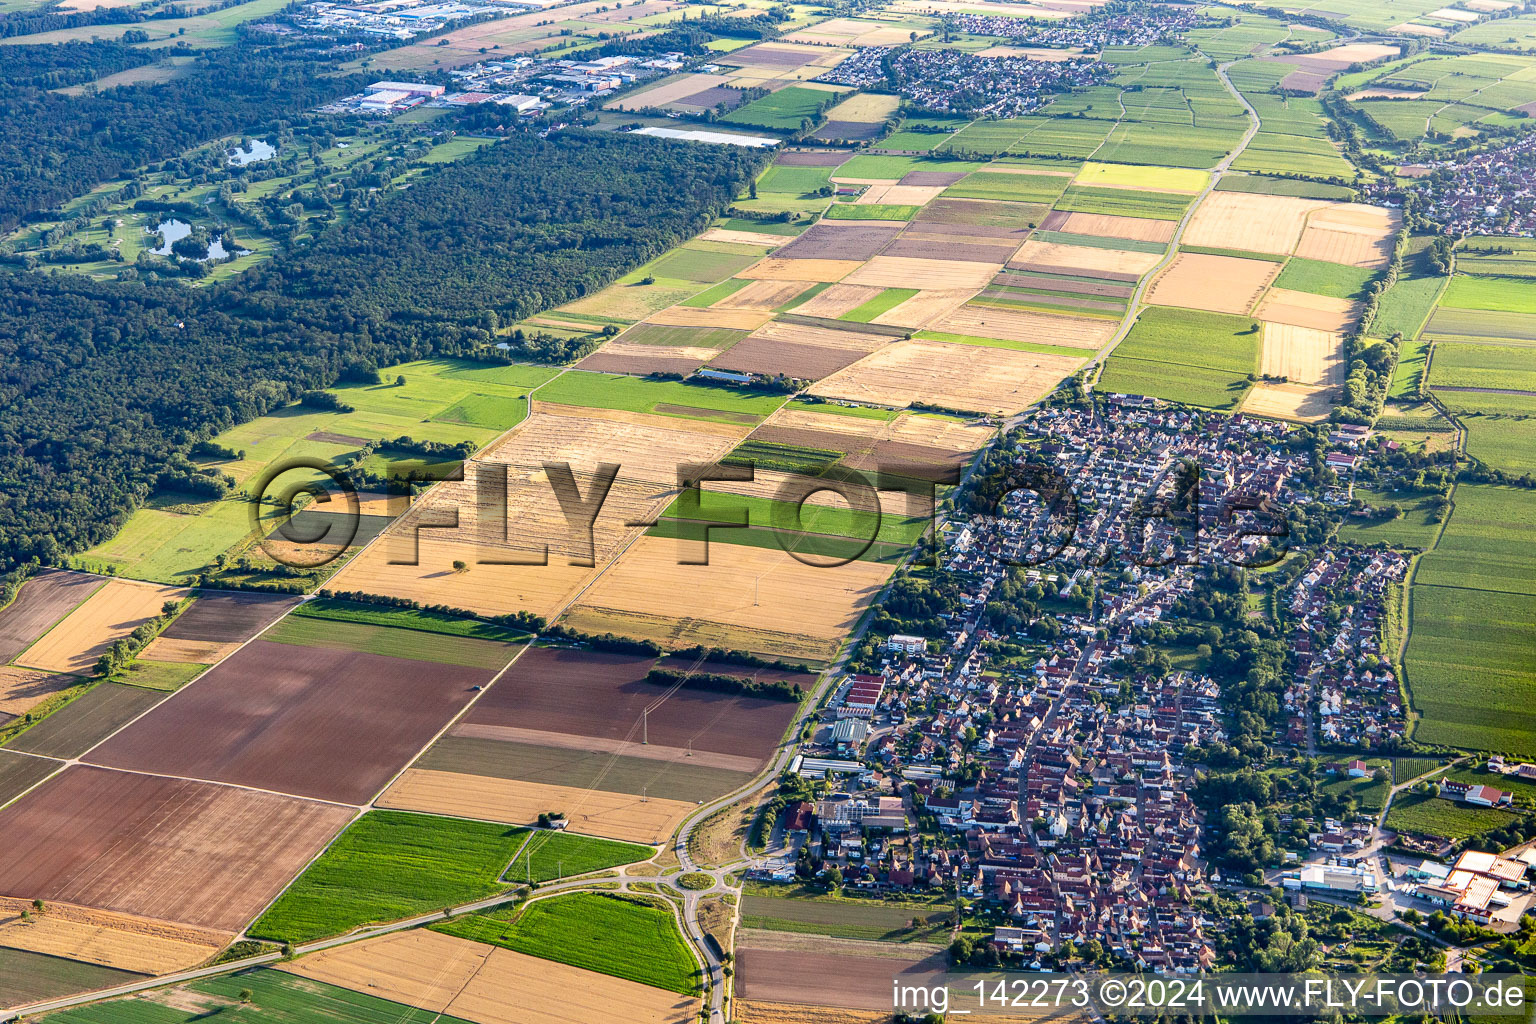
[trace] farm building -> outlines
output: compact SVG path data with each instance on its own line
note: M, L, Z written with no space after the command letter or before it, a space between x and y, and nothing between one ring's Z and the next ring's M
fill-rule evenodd
M1475 806L1496 807L1510 806L1513 799L1512 793L1484 785L1462 782L1450 779L1441 779L1439 786L1439 795L1444 798L1455 800Z

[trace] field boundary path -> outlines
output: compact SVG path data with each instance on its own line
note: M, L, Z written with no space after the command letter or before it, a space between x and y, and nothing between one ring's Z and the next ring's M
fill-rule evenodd
M1125 317L1110 340L1091 357L1087 366L1092 369L1101 366L1118 346L1123 342L1138 319L1145 293L1157 276L1170 265L1177 256L1180 241L1190 221L1202 203L1215 188L1232 163L1245 149L1261 128L1261 120L1257 112L1230 80L1227 70L1236 60L1216 66L1216 74L1224 86L1240 102L1252 122L1239 143L1211 169L1209 182L1192 200L1179 220L1162 259L1140 278L1128 303Z

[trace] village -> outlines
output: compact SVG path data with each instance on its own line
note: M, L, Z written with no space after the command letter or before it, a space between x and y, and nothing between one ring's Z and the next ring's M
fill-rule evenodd
M1536 235L1536 138L1536 134L1526 133L1511 141L1473 155L1423 163L1414 169L1419 178L1411 186L1421 201L1424 215L1448 236L1481 233L1529 237Z
M1095 52L1107 46L1139 47L1164 41L1193 26L1197 20L1196 7L1177 7L1138 3L1112 3L1094 9L1086 16L1065 21L1052 21L993 14L961 12L954 15L955 27L970 34L998 36L1033 46Z
M1282 813L1274 862L1233 868L1229 840L1211 832L1211 810L1198 804L1200 780L1243 739L1230 735L1222 682L1203 669L1211 645L1174 661L1167 655L1191 636L1222 645L1222 628L1188 622L1223 566L1277 566L1270 590L1248 593L1248 603L1282 613L1295 653L1292 678L1280 680L1282 759L1306 771L1330 750L1379 750L1403 739L1406 721L1402 693L1382 645L1383 617L1409 566L1405 555L1384 548L1331 544L1314 553L1288 552L1276 510L1311 502L1338 509L1348 502L1347 477L1362 456L1368 432L1348 427L1320 431L1331 477L1308 484L1312 451L1281 424L1114 397L1098 411L1066 404L1028 413L1012 450L1021 465L1060 474L1075 500L1054 500L1041 472L1026 475L1037 493L1013 496L998 517L957 513L948 521L938 575L956 587L957 611L942 613L943 630L889 633L842 679L823 719L790 766L808 791L788 805L772 846L753 874L766 883L803 880L833 868L848 894L898 899L941 890L966 903L989 936L970 961L1054 969L1076 963L1176 973L1205 970L1217 962L1221 922L1206 910L1205 895L1283 892L1298 909L1313 899L1363 906L1381 921L1417 923L1438 912L1477 925L1512 931L1531 901L1527 873L1536 851L1502 855L1407 835L1389 861L1379 815L1348 802L1345 816ZM1438 799L1478 806L1508 806L1510 793L1442 777L1425 788ZM1347 757L1318 771L1322 784L1367 785L1382 779L1381 761ZM1021 598L1038 613L1027 622L998 613ZM1489 770L1536 774L1536 766L1498 763Z
M868 46L817 79L823 83L866 87L886 84L894 77L895 90L918 111L965 114L986 117L1011 117L1039 110L1054 95L1102 82L1109 76L1105 65L1088 57L1069 57L1063 60L1041 60L1020 56L985 57L960 51L903 49L887 60L894 48Z

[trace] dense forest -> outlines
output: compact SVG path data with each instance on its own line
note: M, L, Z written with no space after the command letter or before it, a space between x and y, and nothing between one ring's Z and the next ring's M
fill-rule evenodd
M69 43L8 46L4 52L5 60L0 63L0 83L8 89L25 88L53 89L81 83L164 59L164 52L139 47L120 41L73 41Z
M174 284L93 281L79 277L9 272L0 289L0 504L0 570L35 556L47 561L107 538L162 479L173 480L181 453L213 432L266 412L345 375L436 352L466 352L490 340L497 327L592 291L704 228L737 194L765 157L758 152L615 134L569 132L544 140L525 135L507 139L383 199L323 233L312 245L199 292Z
M18 71L6 62L0 98L0 230L10 231L30 213L57 205L129 170L172 157L192 146L228 134L256 129L361 88L367 76L328 76L333 61L323 60L319 52L299 44L275 46L243 41L229 47L202 54L169 82L120 86L95 94L72 96L48 91L50 76L85 82L124 68L122 53L111 47L80 47L79 56L94 63L78 64L71 72L51 65L34 53Z

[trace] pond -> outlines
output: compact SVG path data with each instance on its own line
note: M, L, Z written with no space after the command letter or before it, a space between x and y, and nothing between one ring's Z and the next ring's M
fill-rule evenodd
M264 140L251 140L249 150L237 148L232 150L228 160L231 165L242 166L272 158L276 153L276 148Z
M171 256L173 244L192 233L192 225L178 219L169 219L160 223L150 231L161 236L162 245L149 251L160 256ZM205 260L222 260L231 255L223 246L221 237L214 235L211 239ZM251 251L246 249L237 249L234 255L245 255Z

